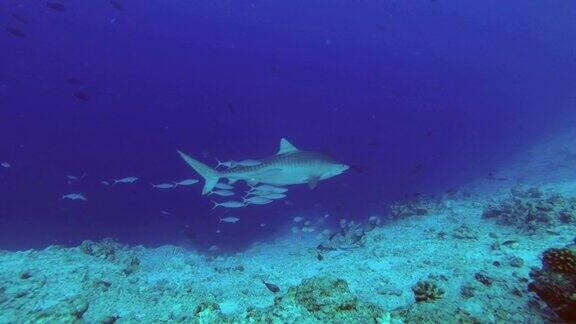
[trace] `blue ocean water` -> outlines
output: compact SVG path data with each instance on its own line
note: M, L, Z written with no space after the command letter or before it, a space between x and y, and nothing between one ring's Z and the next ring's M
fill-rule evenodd
M385 215L391 202L413 195L440 195L498 171L501 164L546 135L571 128L576 115L574 90L576 83L576 7L573 2L521 1L292 1L115 1L61 1L64 10L50 8L45 1L4 0L0 5L0 157L12 167L0 169L0 246L4 249L40 248L52 244L76 245L84 240L111 237L125 243L150 245L181 244L189 237L200 250L215 245L237 252L255 241L269 240L289 227L295 215L328 214L362 221L371 215ZM201 185L162 191L152 190L150 184L199 177L175 152L179 149L212 166L219 160L269 157L276 152L281 138L286 138L300 149L322 152L353 167L344 174L322 182L312 192L306 185L294 186L285 200L262 206L212 210L212 198L200 196ZM139 177L138 183L105 187L101 182L128 176ZM82 192L88 201L61 200L63 193ZM222 226L218 218L233 215L243 220L231 226ZM70 185L66 175L83 177Z

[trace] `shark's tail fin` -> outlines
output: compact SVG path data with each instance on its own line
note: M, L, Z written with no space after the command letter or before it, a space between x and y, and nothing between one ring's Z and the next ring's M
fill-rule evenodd
M212 168L196 160L181 151L177 151L180 155L188 164L191 167L204 178L205 182L202 193L204 195L211 191L219 180L220 176L219 172Z

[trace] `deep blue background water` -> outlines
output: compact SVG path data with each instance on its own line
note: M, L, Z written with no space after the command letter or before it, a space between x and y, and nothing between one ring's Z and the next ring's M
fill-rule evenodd
M572 126L576 115L576 3L539 1L345 1L122 1L125 11L117 11L106 1L62 1L67 10L61 13L47 8L44 1L5 0L0 5L0 26L21 29L27 36L22 38L0 31L0 160L12 163L11 169L0 169L0 248L39 247L54 243L67 244L110 236L131 244L181 243L186 227L197 236L200 246L220 245L238 249L255 240L267 239L287 226L295 215L344 217L358 220L374 214L385 214L389 203L412 193L439 194L485 176L544 135ZM163 192L152 191L149 184L198 176L174 153L178 148L209 164L218 159L260 158L276 153L281 136L303 149L324 152L355 167L345 174L322 183L311 193L306 186L294 187L288 199L293 205L278 203L230 211L211 211L210 199L200 195L200 186ZM126 176L140 176L141 183L113 188L102 186L99 181ZM61 194L78 191L87 194L88 202L61 201ZM218 226L218 216L235 215L243 219L235 225ZM66 174L87 175L80 183L71 186L66 183ZM72 93L81 90L90 95L89 101L78 100ZM10 15L19 13L28 23L19 22ZM81 84L67 84L66 78L77 78ZM161 210L170 211L173 215L161 215Z

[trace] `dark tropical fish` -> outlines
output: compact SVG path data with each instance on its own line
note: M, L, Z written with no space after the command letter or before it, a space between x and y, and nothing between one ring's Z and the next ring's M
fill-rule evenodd
M280 291L280 289L277 285L270 283L268 283L263 280L262 281L264 284L271 292L276 293Z
M124 7L120 2L113 0L111 0L110 3L114 9L115 9L119 11L124 11L125 8Z
M90 96L86 93L82 91L77 91L73 93L74 97L78 99L79 100L84 101L88 101L90 98Z
M234 105L230 102L228 102L227 107L230 113L234 114L236 113L236 109Z
M65 6L61 3L57 2L47 2L47 7L53 10L61 12L67 11L66 10Z
M419 163L415 165L412 169L410 173L413 175L419 174L422 170L424 166L422 163Z
M80 85L82 82L78 79L73 77L69 77L65 79L65 82L71 85Z
M493 172L489 172L488 176L485 178L492 181L506 181L509 179L505 177L496 177Z
M193 230L188 227L186 227L182 233L185 239L186 240L190 243L198 243L198 239L196 234Z
M28 24L28 19L27 19L23 16L17 13L13 13L12 15L11 13L11 17L17 21L23 24Z
M18 29L11 27L5 27L5 30L14 36L21 38L27 37L26 36L26 34L22 31Z

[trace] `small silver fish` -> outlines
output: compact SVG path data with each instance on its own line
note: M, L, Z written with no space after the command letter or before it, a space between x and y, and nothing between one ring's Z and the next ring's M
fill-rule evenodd
M0 166L1 166L5 168L9 168L11 167L10 163L6 162L2 162L1 164L0 162Z
M235 188L231 185L223 183L217 183L214 187L218 189L231 190Z
M102 184L107 186L111 184L107 181L101 181L101 185Z
M247 159L245 160L239 161L238 160L237 165L244 166L256 166L261 164L263 162L261 162L257 160L251 159Z
M230 208L238 208L246 206L246 204L242 202L236 201L230 200L232 201L228 201L221 203L213 202L214 205L212 209L214 209L221 206L221 207Z
M269 199L259 196L254 196L252 197L243 199L244 203L255 204L260 205L267 204L273 202L273 200Z
M80 178L76 177L78 176L70 175L65 176L69 179L68 180L72 181L76 181Z
M237 166L238 162L233 160L229 161L222 162L217 159L217 164L216 168L220 168L218 167L223 166L228 168L232 168L236 166Z
M234 192L227 190L214 190L210 192L213 194L215 194L221 196L233 196L234 194Z
M239 221L240 219L241 218L230 216L229 217L221 218L220 217L220 222L231 223L235 223Z
M251 187L251 190L248 192L253 192L258 191L262 192L279 193L284 193L288 191L288 189L287 188L272 186L273 185L262 184L264 185L254 186L256 187Z
M275 200L276 199L281 199L286 197L286 195L281 193L270 193L268 194L260 196L269 199Z
M117 179L113 179L113 184L120 183L133 183L140 179L136 177L124 177L126 178Z
M152 188L157 189L167 189L174 188L175 186L174 184L166 183L162 183L160 184L152 184Z
M69 193L71 194L66 194L62 196L62 199L76 200L80 200L87 201L87 198L81 193Z
M298 223L304 220L304 218L305 217L297 216L293 218L293 222Z
M176 186L187 186L195 184L199 182L198 180L194 179L184 179L186 180L182 180L175 183Z

